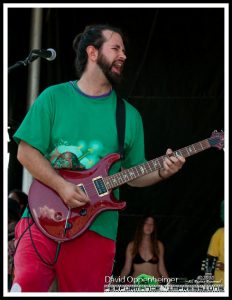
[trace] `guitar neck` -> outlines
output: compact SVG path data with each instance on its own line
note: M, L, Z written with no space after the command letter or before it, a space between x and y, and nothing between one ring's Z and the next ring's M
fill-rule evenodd
M164 161L167 156L168 155L164 155L159 157L141 164L134 167L129 168L110 176L104 177L104 181L108 189L112 189L120 186L139 177L146 175L159 169L163 168ZM213 138L209 138L180 149L173 152L173 154L175 157L179 156L188 157L203 151L211 147L214 143Z

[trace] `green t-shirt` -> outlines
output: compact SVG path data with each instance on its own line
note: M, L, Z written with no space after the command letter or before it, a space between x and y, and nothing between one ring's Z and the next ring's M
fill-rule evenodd
M114 90L107 94L102 96L96 97L89 96L81 92L78 88L75 81L60 84L49 87L42 92L35 101L14 136L16 142L23 140L41 152L51 163L54 168L66 168L74 170L87 169L91 168L100 160L107 155L118 151L118 141L116 123L116 105L117 97ZM141 117L137 110L130 104L124 100L126 108L126 127L124 147L125 147L125 159L122 164L123 168L128 168L144 162L144 144L143 127ZM108 238L115 240L117 235L118 215L118 211L106 211L98 215L89 228ZM119 171L122 165L120 161L113 165L109 172L111 175ZM114 196L120 197L117 189ZM29 216L26 211L23 216Z

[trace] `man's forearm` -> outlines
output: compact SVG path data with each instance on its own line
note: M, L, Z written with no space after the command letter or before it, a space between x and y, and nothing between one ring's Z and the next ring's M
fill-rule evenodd
M17 157L21 164L30 172L32 176L56 191L58 191L63 183L64 183L64 179L54 170L50 163L39 151L28 144L22 141L21 141L18 148L18 152Z
M157 183L161 181L163 179L159 176L158 171L155 171L151 173L138 178L132 181L128 182L129 185L133 187L144 187L152 185Z
M180 170L185 162L185 158L181 156L175 157L171 149L167 149L166 153L167 155L163 163L163 168L159 170L157 170L132 181L128 183L130 185L136 187L143 187L152 185L168 178L173 175Z

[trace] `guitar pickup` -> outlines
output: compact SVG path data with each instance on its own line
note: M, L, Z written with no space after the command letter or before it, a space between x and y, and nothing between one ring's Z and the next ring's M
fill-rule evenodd
M109 193L105 185L103 178L99 176L100 177L97 177L92 180L97 192L100 197L104 196L105 195L109 194Z

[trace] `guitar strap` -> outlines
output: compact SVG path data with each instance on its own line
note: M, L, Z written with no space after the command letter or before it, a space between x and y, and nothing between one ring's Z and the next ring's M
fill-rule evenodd
M116 121L118 137L119 151L119 153L122 161L124 158L124 148L125 130L125 125L126 117L125 104L122 98L120 98L117 94L117 98L116 117Z

